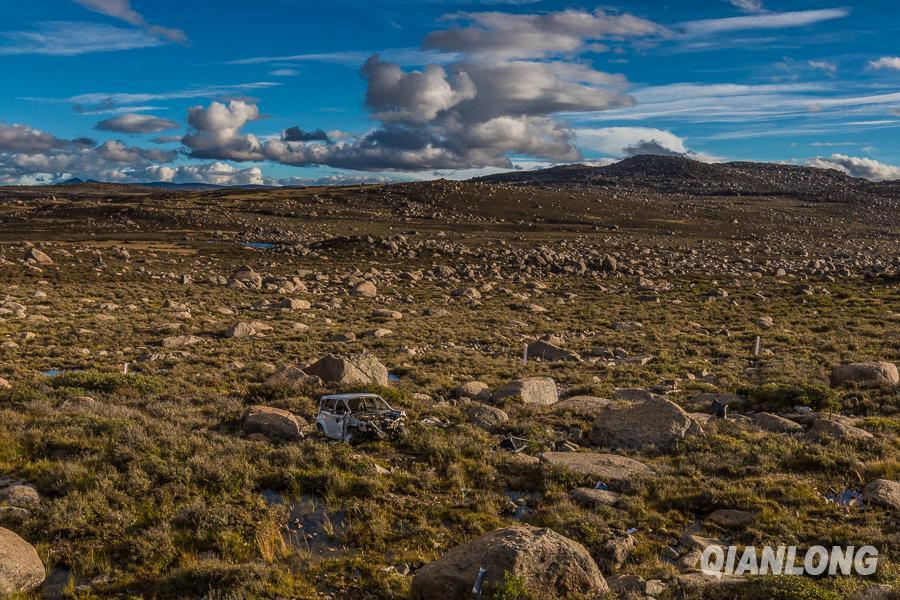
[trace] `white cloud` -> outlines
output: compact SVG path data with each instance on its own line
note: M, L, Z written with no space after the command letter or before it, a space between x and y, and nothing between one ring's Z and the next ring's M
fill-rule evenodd
M368 59L374 51L348 51L272 56L259 56L232 60L224 63L230 65L249 65L269 63L291 63L314 62L332 63L352 67L357 67ZM410 47L379 50L378 54L383 60L403 66L420 66L428 64L444 64L458 60L460 56L456 53L437 52L420 48Z
M475 86L468 74L464 72L457 72L450 77L442 66L429 65L422 71L405 72L396 64L381 62L375 54L367 60L362 70L368 81L366 100L369 107L375 111L375 118L385 122L401 122L424 123L435 119L439 113L475 97Z
M644 127L608 127L604 128L585 128L576 130L578 142L581 147L619 158L642 154L655 154L686 157L707 162L716 162L717 158L706 154L694 152L688 149L684 139L667 130Z
M0 56L35 54L53 56L72 56L90 53L118 51L159 46L162 42L140 30L126 29L103 24L71 21L49 21L38 23L33 31L14 31L0 32Z
M262 170L256 166L243 169L238 168L223 162L214 162L205 164L174 166L155 166L140 170L129 172L125 175L130 181L139 182L202 183L225 186L246 185L270 185L276 183L264 176Z
M52 103L69 103L84 108L106 110L113 110L122 105L173 100L201 98L214 98L238 95L271 88L283 85L278 82L259 81L239 84L225 85L198 86L164 92L146 93L116 92L93 92L80 94L64 98L24 97L19 99L30 101Z
M829 157L816 157L806 161L807 166L829 169L836 169L854 177L860 177L876 181L900 179L900 167L883 163L874 159L862 157L856 157L840 154L833 154Z
M848 16L850 11L844 8L809 10L788 12L772 13L715 19L706 19L686 22L681 24L680 29L684 34L691 36L702 36L748 30L771 30L800 27Z
M14 184L26 182L59 180L74 175L112 181L120 180L123 171L144 168L173 161L177 156L177 152L128 146L120 141L112 140L97 144L88 138L63 139L46 132L23 125L13 124L0 124L0 183Z
M653 22L629 14L611 15L600 9L591 12L580 10L566 10L543 14L514 14L495 12L459 13L445 18L459 20L462 24L428 34L424 42L426 48L449 52L456 52L473 55L486 55L494 59L539 58L555 55L577 53L587 50L602 50L604 46L590 43L606 40L617 40L622 38L665 34L665 28Z
M890 57L886 56L878 59L870 61L868 64L868 68L873 69L879 69L900 70L900 57Z
M837 66L833 63L825 61L820 61L810 60L808 63L809 67L813 69L822 71L828 75L833 76L838 70Z
M199 106L190 108L188 112L188 122L194 130L183 138L183 143L192 150L192 155L199 158L213 158L243 161L260 159L260 142L255 136L241 133L241 129L246 123L259 119L260 115L256 105L242 101L231 101L226 105L219 102L213 102L206 108Z
M134 134L142 134L157 133L163 131L177 128L178 124L173 121L154 116L129 113L109 119L104 120L97 123L96 130Z
M760 13L766 11L761 0L728 0L730 4L745 12L752 13Z
M129 0L73 0L78 4L92 11L115 18L142 29L152 36L174 42L184 44L188 42L186 34L182 30L163 27L148 23L143 16L132 8Z

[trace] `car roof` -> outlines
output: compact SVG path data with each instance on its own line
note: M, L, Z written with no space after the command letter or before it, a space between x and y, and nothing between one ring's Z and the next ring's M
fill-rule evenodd
M370 393L347 393L343 394L326 395L321 397L320 400L345 400L365 398L382 398L378 394Z

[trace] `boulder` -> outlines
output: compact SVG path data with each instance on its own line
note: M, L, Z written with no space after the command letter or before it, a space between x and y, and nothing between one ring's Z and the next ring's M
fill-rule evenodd
M0 527L0 596L5 597L17 593L27 593L41 585L45 577L44 567L34 547L10 530Z
M550 361L569 361L580 362L581 358L577 353L567 350L544 340L537 340L528 344L527 349L528 357L533 358L538 358Z
M26 260L32 260L36 263L42 265L52 265L53 261L47 254L33 247L28 250L26 254Z
M894 509L896 511L900 511L900 482L882 479L878 479L872 481L867 484L863 491L864 500L868 503L875 504Z
M311 304L306 300L294 298L282 298L276 305L278 308L291 311L298 310L308 310L311 308Z
M832 370L830 381L832 388L852 384L864 387L875 387L885 385L898 385L900 378L896 365L888 362L862 362L835 366Z
M298 388L299 387L316 387L322 384L322 380L318 377L308 374L297 366L289 365L284 365L280 367L266 379L264 383L268 386Z
M482 568L480 592L489 597L491 589L502 586L506 575L512 576L523 582L526 588L534 592L545 593L549 590L561 597L574 597L595 598L607 593L609 589L594 560L582 545L549 529L541 529L529 526L515 526L494 531L452 549L441 558L425 566L416 573L411 584L411 599L416 600L470 600L473 596L473 590Z
M602 506L613 506L618 502L621 495L615 492L607 490L583 487L579 487L571 491L570 495L573 501L586 507L596 509Z
M602 259L600 267L602 271L607 272L616 272L618 266L616 258L612 256L607 254Z
M454 396L458 398L470 398L485 401L491 399L491 392L487 384L480 381L470 381L454 389Z
M617 486L641 477L654 475L653 469L638 461L621 455L587 452L546 452L540 455L540 460L544 463L546 472L561 471L580 476L593 482L599 480L611 485Z
M751 415L751 421L753 425L763 430L776 433L798 433L803 431L803 426L793 421L773 414L763 412Z
M482 404L472 403L466 407L466 415L471 423L487 431L492 432L499 430L505 423L509 421L509 417L506 412L498 408Z
M353 287L350 293L352 296L359 297L374 298L377 294L377 287L372 283L368 281L364 281Z
M255 405L248 408L244 415L243 424L244 431L249 434L257 433L262 434L269 438L281 439L290 441L302 439L302 435L300 431L301 427L306 425L302 418L298 418L288 411L272 407Z
M875 438L872 434L855 426L853 420L844 416L827 413L821 413L815 416L812 426L806 434L811 438L817 440L821 440L832 438L846 440L867 440Z
M203 339L199 337L191 335L181 335L177 336L173 336L163 339L161 344L163 348L172 349L186 347L194 345L203 342Z
M231 326L225 333L225 337L230 338L243 338L257 335L257 331L250 323L244 322L238 322Z
M558 400L558 393L555 381L548 377L528 377L521 379L515 380L499 388L493 395L493 400L499 400L511 397L520 397L524 404L544 406L555 404Z
M13 507L27 509L33 509L40 507L40 497L37 491L34 487L27 485L12 485L0 491L0 503Z
M678 441L689 435L703 435L703 429L682 409L671 401L659 398L630 404L612 404L601 409L593 425L590 438L594 444L610 448L625 448L639 450L654 448L661 450L668 450Z
M303 370L308 374L317 376L327 383L342 385L371 384L386 386L389 381L387 368L375 357L367 353L360 353L345 357L333 355L328 355Z
M553 411L557 414L569 414L591 418L595 418L602 408L610 404L611 400L593 396L581 395L564 399L559 401L553 405Z

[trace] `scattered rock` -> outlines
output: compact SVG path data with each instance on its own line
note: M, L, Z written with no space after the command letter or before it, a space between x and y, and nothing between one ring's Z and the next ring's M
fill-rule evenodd
M10 530L0 527L0 596L8 596L13 594L30 592L40 586L45 577L45 569L34 547Z
M388 369L375 357L367 353L360 353L345 357L333 355L328 355L303 370L308 374L317 376L327 383L342 385L367 384L388 385Z
M441 558L419 570L414 577L411 586L411 597L415 600L470 600L473 595L473 586L479 578L479 569L485 569L481 578L481 590L487 592L503 584L505 574L519 578L529 590L545 592L550 590L562 597L575 596L593 598L606 594L609 589L594 560L582 545L549 529L540 529L529 526L517 526L494 531L452 549Z
M643 463L627 457L614 454L606 454L590 452L546 452L540 455L540 460L544 463L549 474L556 470L583 476L594 482L598 480L610 485L619 485L640 477L652 476L654 473L652 469Z
M536 340L527 345L527 350L529 358L538 358L550 361L567 361L580 362L581 358L577 353L567 350L544 340Z
M579 487L572 490L570 494L574 501L584 506L595 509L604 506L614 506L619 500L621 495L615 492L607 490L583 487Z
M248 408L244 415L243 424L244 431L249 434L257 433L262 434L271 439L280 439L290 441L302 439L301 428L307 423L286 410L265 406L255 405Z
M663 399L652 399L632 404L611 404L601 409L590 433L590 439L594 444L610 448L625 448L639 450L654 448L661 450L669 449L678 441L689 435L703 435L703 430L686 412L673 402Z
M53 261L47 254L36 248L32 246L26 253L26 260L30 260L40 265L52 265Z
M26 509L34 509L40 507L40 497L37 491L34 487L27 485L13 485L0 491L0 502L8 506Z
M493 395L494 401L512 397L519 397L524 404L531 405L550 406L558 401L558 391L555 381L548 377L529 377L515 380L499 388Z
M803 426L793 421L773 414L763 412L757 413L751 416L751 422L757 427L763 430L775 433L799 433L804 430Z
M486 401L490 399L492 394L487 384L480 381L470 381L454 389L454 396L458 398L470 398L483 401Z
M350 293L352 296L359 297L374 298L377 294L377 287L372 283L368 281L363 281L355 286Z
M244 322L238 322L231 326L225 333L225 337L230 338L240 338L249 337L257 335L257 331L250 323Z
M853 425L852 419L838 415L826 413L821 413L815 417L812 426L807 433L810 438L820 440L831 438L850 440L867 440L875 438L872 434Z
M836 387L854 384L864 387L875 387L885 385L898 385L900 378L896 365L888 362L862 362L835 366L832 370L830 382L832 387Z
M503 425L509 421L509 417L506 412L498 408L478 403L470 403L466 408L466 414L471 423L490 432L494 432L500 429Z
M900 511L900 482L882 479L877 479L868 483L863 491L863 497L866 502L890 508L896 511Z

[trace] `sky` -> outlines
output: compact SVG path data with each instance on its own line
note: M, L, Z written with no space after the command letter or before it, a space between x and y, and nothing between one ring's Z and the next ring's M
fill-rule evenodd
M900 11L895 0L713 0L574 3L551 0L316 0L36 0L0 2L0 65L6 82L0 89L0 184L39 184L76 177L126 183L161 181L185 183L296 185L469 177L514 169L530 169L575 162L603 165L641 153L676 155L709 162L740 160L787 162L835 169L875 180L900 178Z

